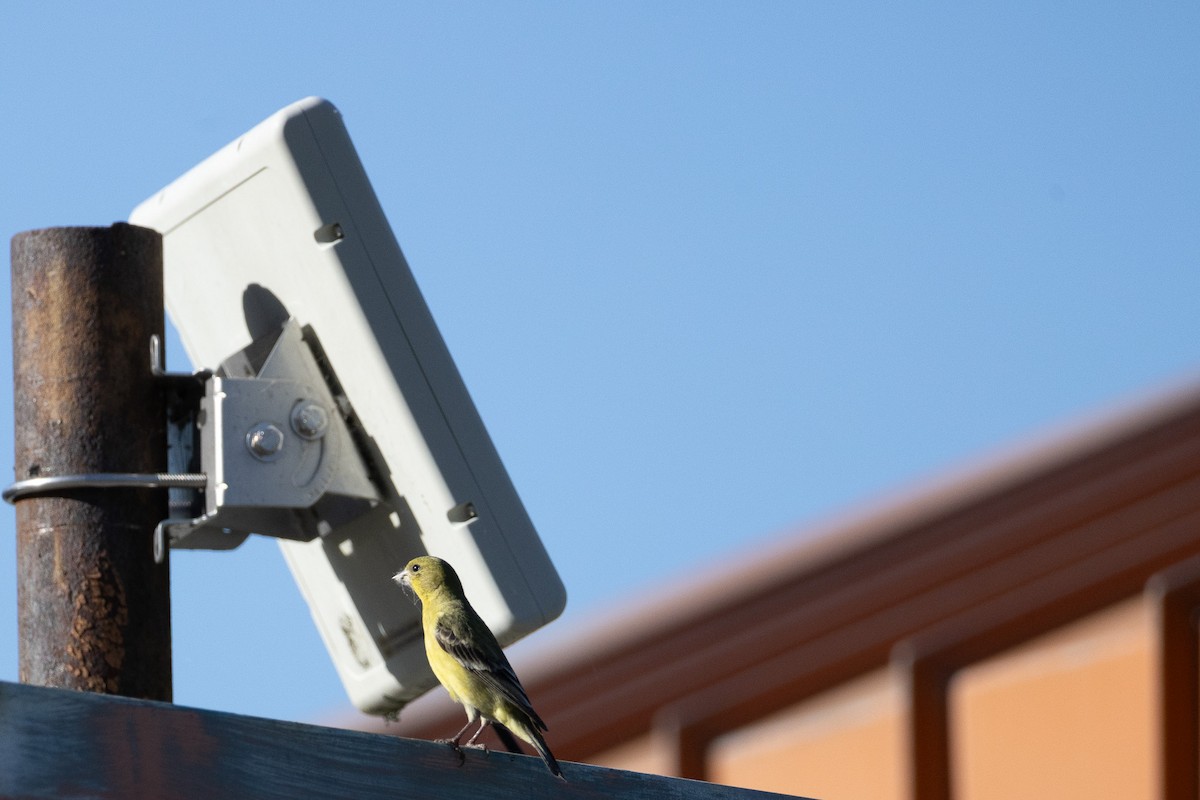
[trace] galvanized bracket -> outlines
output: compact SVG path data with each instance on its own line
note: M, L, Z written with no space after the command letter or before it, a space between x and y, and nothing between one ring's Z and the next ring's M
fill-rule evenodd
M378 503L381 494L365 448L366 441L313 332L289 318L282 326L266 334L226 360L216 373L168 374L162 368L161 346L156 340L151 343L151 370L164 382L168 412L168 472L160 474L110 473L40 477L16 482L3 491L3 499L12 503L24 497L91 488L168 488L170 515L157 526L154 538L155 561L161 561L167 546L188 549L233 549L252 533L303 541L311 540L357 517Z
M281 327L266 334L226 360L215 374L206 377L196 419L200 454L199 471L189 464L171 465L183 472L200 471L208 477L203 492L195 494L187 515L173 515L161 525L172 547L198 549L232 549L253 533L307 542L364 513L377 503L381 495L350 430L355 418L346 397L334 393L337 378L319 360L322 352L314 334L289 318Z

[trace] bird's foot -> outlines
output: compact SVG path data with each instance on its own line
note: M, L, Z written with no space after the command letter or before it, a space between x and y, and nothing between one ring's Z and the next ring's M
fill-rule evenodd
M482 743L467 743L462 747L482 751L485 755L485 756L490 754L490 750L486 744Z
M449 745L458 757L460 767L465 764L465 755L463 752L461 747L457 741L452 739L438 739L434 741L439 744Z

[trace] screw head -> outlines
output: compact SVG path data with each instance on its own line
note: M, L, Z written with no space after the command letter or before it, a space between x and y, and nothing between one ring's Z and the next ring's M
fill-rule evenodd
M295 405L291 413L291 427L298 435L307 440L314 440L323 436L328 428L329 420L328 413L324 407L314 402L302 400Z
M246 445L252 455L262 461L272 461L279 457L283 448L285 439L284 433L276 425L264 422L256 425L247 433L245 439Z

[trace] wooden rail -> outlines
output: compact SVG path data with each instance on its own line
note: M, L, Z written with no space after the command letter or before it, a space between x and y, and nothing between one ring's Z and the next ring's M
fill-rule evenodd
M0 797L43 798L357 798L469 798L625 798L715 800L765 800L776 795L714 784L569 763L562 765L567 783L550 776L540 759L499 752L465 751L462 762L448 746L436 743L180 707L165 703L0 682Z

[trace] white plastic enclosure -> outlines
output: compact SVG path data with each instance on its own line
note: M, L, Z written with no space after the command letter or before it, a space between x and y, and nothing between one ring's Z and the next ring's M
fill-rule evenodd
M565 605L565 590L507 474L426 305L335 107L324 99L308 98L282 109L138 206L129 220L163 233L166 304L195 369L213 368L251 342L251 333L276 322L281 310L314 332L365 436L365 453L377 474L384 500L365 514L308 542L279 540L286 559L353 703L368 713L389 713L434 685L421 644L419 610L390 579L412 557L426 552L446 559L460 572L470 600L505 645L557 618Z

